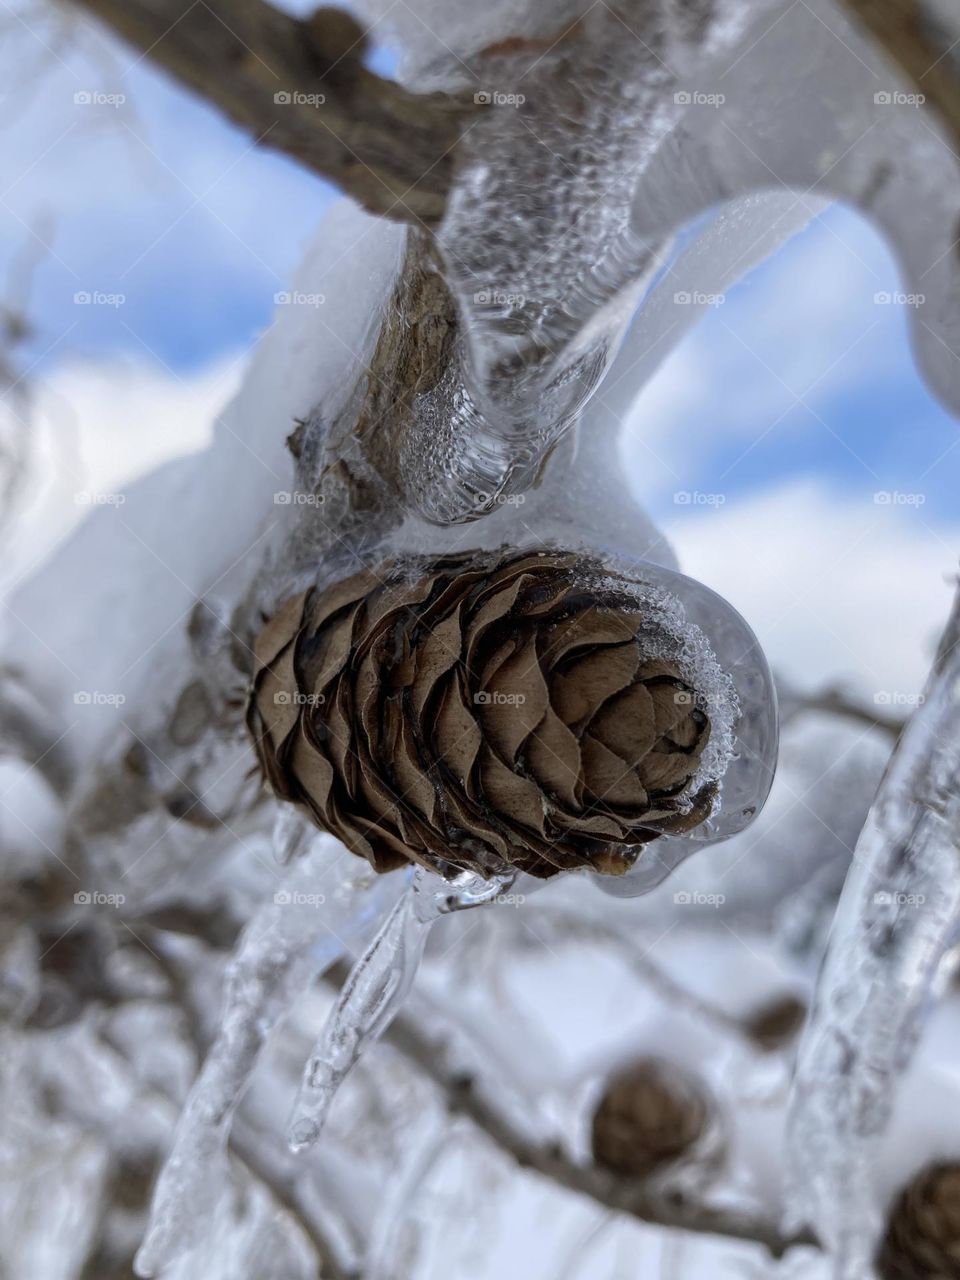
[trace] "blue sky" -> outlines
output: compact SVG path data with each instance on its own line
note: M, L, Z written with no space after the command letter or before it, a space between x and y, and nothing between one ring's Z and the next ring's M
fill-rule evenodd
M54 55L50 31L32 20L7 42L7 56L21 72L10 90L23 114L0 138L6 184L0 205L0 267L41 238L48 246L36 271L30 313L36 332L26 357L40 375L78 360L141 362L183 378L249 348L270 321L276 292L285 288L333 193L328 186L250 139L143 61L136 61L87 27ZM826 212L726 296L667 363L670 402L664 407L674 434L698 442L685 456L687 487L741 496L800 475L810 475L857 496L883 491L922 492L926 517L953 516L960 472L957 426L921 385L907 341L907 307L873 300L900 287L896 267L880 239L858 215L837 206ZM75 304L79 292L123 296L122 306ZM124 94L123 104L76 104L75 93ZM668 493L651 494L652 506L670 507ZM393 62L388 50L373 54L382 67Z

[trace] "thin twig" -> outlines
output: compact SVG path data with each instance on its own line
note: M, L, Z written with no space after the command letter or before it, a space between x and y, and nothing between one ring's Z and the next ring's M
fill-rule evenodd
M906 722L906 717L893 715L864 704L835 687L828 687L816 692L801 694L789 689L781 692L781 728L803 714L813 712L820 712L840 717L881 730L895 740L899 737Z

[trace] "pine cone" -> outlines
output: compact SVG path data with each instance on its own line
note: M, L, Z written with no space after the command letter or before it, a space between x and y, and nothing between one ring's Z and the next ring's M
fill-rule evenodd
M324 590L307 592L287 602L258 637L248 721L264 773L278 797L303 804L315 821L382 872L412 861L440 870L456 867L487 875L512 868L544 877L579 866L614 875L630 868L643 844L666 832L686 832L710 815L715 786L692 786L711 726L675 663L648 655L658 636L633 584L579 555L558 552L470 555L416 562L414 575L394 565L377 574L367 570Z
M795 995L786 994L754 1010L746 1020L745 1029L758 1048L765 1052L773 1052L784 1048L794 1040L802 1027L807 1013L807 1005Z
M672 1163L689 1151L706 1132L710 1109L698 1083L672 1063L646 1057L633 1062L611 1077L593 1117L592 1128L592 1150L595 1163L621 1176L644 1178Z
M943 1163L930 1166L918 1174L901 1192L889 1213L885 1236L877 1255L876 1265L880 1280L960 1280L960 1163Z

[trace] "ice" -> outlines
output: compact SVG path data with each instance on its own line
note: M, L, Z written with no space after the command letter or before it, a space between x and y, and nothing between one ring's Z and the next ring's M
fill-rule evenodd
M171 677L165 659L184 662L184 623L196 599L216 590L239 598L290 509L274 502L274 494L291 488L292 466L284 441L298 418L304 418L319 401L331 416L346 397L374 338L381 308L399 263L404 231L342 202L326 216L292 290L328 299L324 306L279 306L277 322L263 337L238 395L219 416L209 449L164 464L126 488L122 507L98 506L52 557L8 595L4 643L5 660L21 669L31 689L40 690L65 727L76 716L72 697L79 689L125 696L124 717L136 717L138 707L161 705ZM117 732L115 715L85 716L84 754L87 759ZM57 601L82 601L83 607L57 608L53 627L50 610ZM135 589L138 608L128 607Z
M500 495L528 489L552 450L597 390L637 305L672 268L673 238L716 206L770 188L794 202L781 212L788 225L838 194L873 218L899 251L921 369L947 405L960 406L958 267L951 250L960 185L950 150L931 113L918 110L869 42L826 0L807 5L715 0L681 23L665 3L638 15L595 5L566 31L559 11L549 36L514 41L434 69L436 81L476 93L479 113L461 141L460 174L439 233L445 272L459 307L463 328L454 369L418 402L421 447L409 449L407 489L426 518L444 523L473 519ZM702 291L673 286L676 305L692 304Z
M406 1252L416 1254L408 1237L415 1228L410 1211L423 1184L445 1149L448 1133L447 1119L430 1117L419 1132L413 1135L401 1167L387 1190L385 1203L378 1216L365 1261L366 1280L394 1280L398 1252L402 1244L406 1246Z
M910 1060L926 1015L956 957L950 954L960 937L960 842L960 604L958 600L924 699L898 744L858 842L832 930L811 1019L802 1039L791 1112L791 1217L810 1222L836 1260L838 1280L860 1280L867 1274L878 1222L872 1175L878 1141L888 1122L899 1078Z
M306 1065L299 1094L290 1124L290 1146L299 1153L317 1142L335 1094L367 1045L378 1038L401 1007L414 981L430 928L442 914L487 903L509 884L511 876L486 879L467 872L450 881L418 867L407 892L402 895L350 973L321 1036Z
M137 1256L138 1275L156 1275L202 1235L205 1217L216 1210L226 1176L226 1146L232 1118L272 1030L290 1009L309 981L367 933L370 916L392 899L403 885L394 877L366 876L363 884L355 882L334 893L320 891L339 860L348 856L331 837L317 836L308 852L292 863L283 885L248 923L229 968L219 1031L185 1104L171 1150L154 1193L149 1231Z

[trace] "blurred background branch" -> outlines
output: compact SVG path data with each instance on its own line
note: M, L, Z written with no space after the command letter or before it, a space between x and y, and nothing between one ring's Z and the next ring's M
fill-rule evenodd
M363 66L365 36L355 18L342 10L323 8L301 21L259 0L204 0L188 5L165 0L75 0L76 4L250 132L255 142L284 152L316 174L332 182L371 212L401 221L432 223L440 219L453 172L453 153L468 108L465 103L442 94L414 94Z

